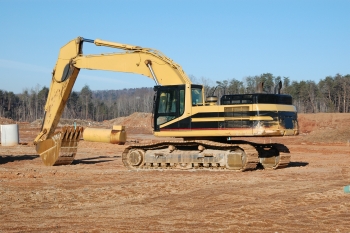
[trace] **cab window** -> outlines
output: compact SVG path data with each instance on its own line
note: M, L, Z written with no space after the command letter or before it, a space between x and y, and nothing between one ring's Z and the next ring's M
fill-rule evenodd
M191 91L192 99L192 105L194 106L199 105L203 105L202 92L202 88L200 88L192 87Z

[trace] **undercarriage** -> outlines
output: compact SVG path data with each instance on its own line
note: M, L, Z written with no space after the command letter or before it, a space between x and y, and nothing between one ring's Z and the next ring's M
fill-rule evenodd
M223 143L204 140L193 140L191 141L168 141L146 144L134 144L127 147L122 154L122 160L125 166L131 169L193 169L216 170L229 170L242 171L255 170L259 164L265 169L277 169L287 167L290 161L289 151L284 145L276 143L270 144L262 144L238 141L241 143Z

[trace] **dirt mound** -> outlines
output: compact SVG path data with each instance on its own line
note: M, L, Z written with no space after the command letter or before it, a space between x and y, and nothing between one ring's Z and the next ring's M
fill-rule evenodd
M127 133L136 133L149 134L153 132L152 123L152 114L150 113L136 112L131 115L126 117L121 117L106 121L103 122L103 125L110 127L114 125L124 125L126 128Z
M16 122L14 120L6 118L0 117L0 124L4 125L7 124L15 124Z
M89 120L71 119L61 119L57 127L70 126L74 126L75 123L76 126L101 128L112 128L113 125L122 125L126 127L127 133L136 133L149 134L153 132L153 129L151 125L152 121L152 114L150 113L136 112L131 115L126 117L120 117L110 120L106 120L102 122L98 122ZM42 119L37 119L29 124L33 127L40 127L42 124Z
M350 138L350 113L318 113L316 114L298 114L299 129L302 136L307 136L304 138L308 141L317 142L347 142Z

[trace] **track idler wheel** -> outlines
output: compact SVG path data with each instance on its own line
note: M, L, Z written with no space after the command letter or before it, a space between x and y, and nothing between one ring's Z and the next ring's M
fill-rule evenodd
M43 163L47 166L62 165L68 165L72 163L74 159L77 152L77 148L83 129L82 127L78 127L75 129L72 127L64 127L61 132L56 133L52 138L39 142L36 146L36 150L42 159Z
M133 149L129 151L126 156L126 161L125 159L124 164L126 163L127 166L132 169L135 169L143 166L143 165L145 154L144 150L138 149Z
M277 168L279 163L280 163L280 158L278 150L277 150L273 148L265 148L259 155L260 164L265 168L263 169L275 169Z

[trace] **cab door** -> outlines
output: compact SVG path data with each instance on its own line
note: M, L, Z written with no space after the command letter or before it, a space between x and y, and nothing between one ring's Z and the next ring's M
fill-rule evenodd
M154 131L160 131L160 126L177 118L183 115L184 111L185 103L184 104L185 96L185 85L173 85L171 86L156 86L155 88L156 94L155 92L154 111L153 109L154 115ZM179 128L179 122L174 122L174 124L168 125L167 128L170 129L172 128L175 129Z

